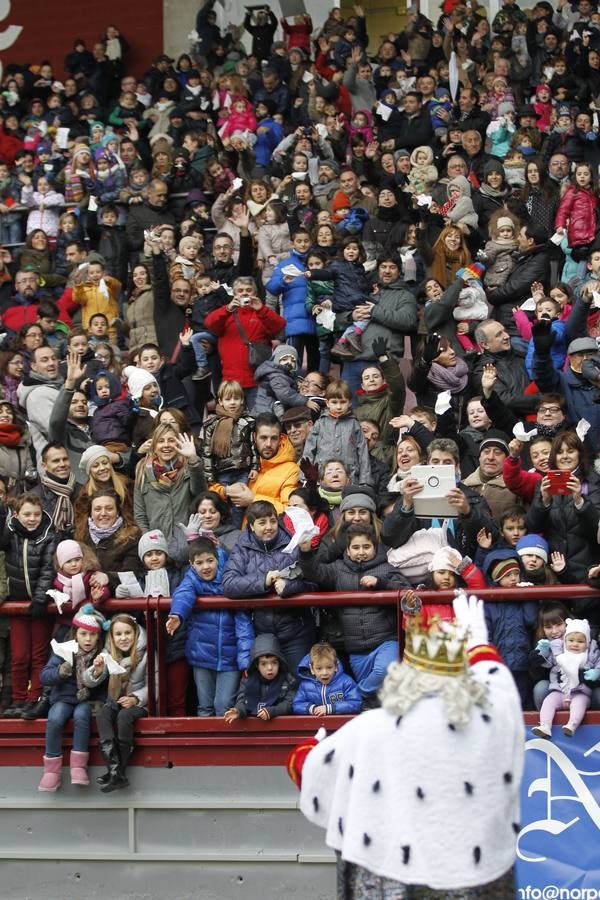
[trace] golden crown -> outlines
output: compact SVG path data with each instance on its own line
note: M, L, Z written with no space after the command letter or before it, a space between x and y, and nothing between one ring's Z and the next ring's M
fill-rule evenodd
M452 622L442 622L437 618L432 618L427 626L423 626L421 614L406 617L406 639L402 661L411 667L427 673L448 676L456 676L464 673L468 667L466 634Z

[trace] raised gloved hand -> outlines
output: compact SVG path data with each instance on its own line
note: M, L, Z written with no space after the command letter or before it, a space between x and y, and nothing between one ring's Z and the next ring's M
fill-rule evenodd
M434 332L428 336L423 352L423 359L426 364L430 365L440 353L440 341L441 339L439 334Z
M185 535L186 541L190 542L198 538L199 533L202 528L202 516L197 513L192 513L189 518L187 525L181 523L177 523L177 527L179 527Z
M541 320L532 324L532 335L535 351L540 354L545 354L549 352L552 346L554 338L554 334L551 330L551 322L547 320Z
M546 652L550 647L550 641L546 639L540 639L536 646L536 650L540 652Z
M301 470L305 477L307 483L318 484L319 478L319 472L318 467L307 458L302 458L299 465Z
M453 602L454 615L460 627L466 631L468 648L489 644L488 631L484 610L484 603L473 595L468 596L460 590Z
M380 337L375 339L372 343L372 347L374 355L378 359L382 357L388 356L388 342L384 337Z

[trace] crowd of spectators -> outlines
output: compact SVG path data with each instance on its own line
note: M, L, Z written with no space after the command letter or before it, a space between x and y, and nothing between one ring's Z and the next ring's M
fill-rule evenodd
M146 643L138 621L101 621L107 597L171 596L166 660L169 715L271 716L291 711L320 715L375 706L386 667L399 653L393 609L367 601L372 590L515 587L515 601L486 605L490 634L514 675L523 703L541 705L549 686L544 640L571 615L587 618L593 635L600 625L600 606L594 601L526 603L521 585L600 584L600 352L597 341L600 300L599 164L600 14L590 0L521 7L508 0L490 23L484 7L447 0L437 21L409 12L404 29L377 40L358 4L349 18L335 7L318 30L305 15L278 23L269 8L250 8L242 24L220 31L211 0L199 9L192 50L175 60L161 53L144 73L130 73L127 42L113 25L90 49L77 38L58 82L51 63L7 66L0 98L0 479L4 596L23 604L24 615L0 616L1 701L4 717L34 719L63 704L112 702L128 712L121 757L129 755L133 722L147 702L140 666ZM421 465L450 467L452 482L440 511L418 516ZM195 597L214 594L235 598L281 597L276 609L210 612L195 608ZM293 607L297 593L364 590L365 605L326 609ZM128 660L123 677L97 660L87 637L107 625L112 659ZM71 630L78 664L55 655ZM450 618L451 607L443 602L426 614ZM113 752L114 784L125 777ZM59 597L60 615L48 615L49 603ZM252 40L249 54L240 38L245 28Z

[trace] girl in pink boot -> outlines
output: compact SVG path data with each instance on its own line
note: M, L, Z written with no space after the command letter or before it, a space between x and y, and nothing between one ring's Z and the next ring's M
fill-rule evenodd
M42 684L51 687L49 712L47 721L45 742L44 773L38 787L39 791L54 792L60 787L62 763L62 733L67 720L74 718L73 745L70 756L71 784L89 785L87 769L89 740L92 711L92 700L99 699L100 690L87 688L83 681L83 674L92 664L103 644L103 625L109 626L100 612L95 610L91 604L86 604L78 611L73 619L69 641L62 643L52 642L53 653L41 674Z
M569 711L569 719L562 729L564 734L569 737L575 733L590 705L591 686L600 679L600 652L595 640L591 639L589 622L585 619L575 619L567 618L564 637L554 640L541 639L535 648L545 660L546 665L550 670L550 689L540 708L540 724L532 728L532 733L538 737L551 739L552 733L552 725L556 711L565 710Z

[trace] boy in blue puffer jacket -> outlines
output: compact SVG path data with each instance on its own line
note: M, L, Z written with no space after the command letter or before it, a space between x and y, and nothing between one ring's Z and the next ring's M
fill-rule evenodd
M189 545L190 566L173 594L171 609L166 625L168 634L173 635L183 622L187 622L186 656L193 670L198 697L198 717L221 716L234 704L242 670L248 669L254 633L249 613L242 611L195 609L196 597L203 595L219 595L223 593L222 576L226 558L226 553L206 538L200 538Z
M318 717L335 714L342 715L359 713L361 709L361 696L356 682L346 674L338 660L335 649L328 643L323 642L313 645L309 654L303 659L298 668L299 686L293 701L293 712L298 715L312 715Z

